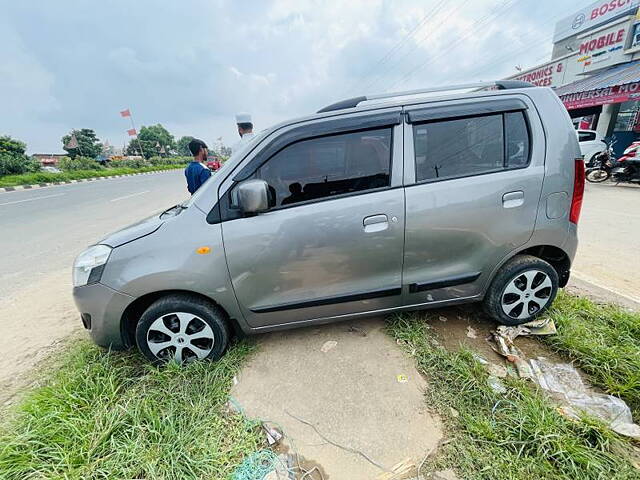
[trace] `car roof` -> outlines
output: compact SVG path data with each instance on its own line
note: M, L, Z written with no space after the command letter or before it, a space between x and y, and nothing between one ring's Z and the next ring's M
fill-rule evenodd
M356 106L325 111L321 110L312 114L295 118L278 123L260 132L260 137L265 136L279 129L299 123L320 119L335 117L397 107L403 107L420 104L454 100L472 99L505 95L511 95L515 93L529 93L533 90L544 90L552 92L549 87L539 87L523 82L517 82L517 86L506 89L479 90L475 86L473 91L434 95L428 94L439 92L456 90L456 86L445 89L426 90L422 93L416 93L412 95L404 95L403 92L383 98L379 100L370 96L357 97L349 100L358 101ZM472 84L481 85L485 87L494 83Z

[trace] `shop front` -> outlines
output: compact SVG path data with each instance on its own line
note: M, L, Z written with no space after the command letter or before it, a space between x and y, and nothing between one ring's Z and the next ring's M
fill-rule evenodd
M614 148L617 155L621 155L623 150L631 143L640 137L640 61L635 61L606 69L587 78L556 88L556 92L572 117L581 128L595 129L605 137L615 137L616 141Z

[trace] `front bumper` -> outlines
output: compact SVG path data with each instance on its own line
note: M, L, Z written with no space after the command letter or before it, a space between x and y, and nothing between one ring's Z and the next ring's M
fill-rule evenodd
M117 291L99 283L90 285L73 288L73 295L75 303L83 319L85 327L89 326L90 335L95 343L106 348L119 349L126 348L121 329L121 319L126 308L132 303L135 298Z

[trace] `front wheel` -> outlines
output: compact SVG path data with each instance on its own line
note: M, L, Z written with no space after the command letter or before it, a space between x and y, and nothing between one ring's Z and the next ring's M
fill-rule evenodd
M185 294L177 294L164 297L153 303L143 314L136 328L136 343L141 352L153 363L165 363L173 360L181 364L188 363L195 360L217 360L224 354L229 341L229 332L224 314L216 305L197 296Z
M586 180L592 183L601 183L609 179L611 175L611 171L601 168L597 168L595 169L591 169L587 170L586 175Z
M553 302L557 294L558 286L558 275L555 269L547 262L539 258L528 255L517 255L502 266L492 282L484 300L484 308L486 313L499 323L506 325L517 325L530 322L546 310Z

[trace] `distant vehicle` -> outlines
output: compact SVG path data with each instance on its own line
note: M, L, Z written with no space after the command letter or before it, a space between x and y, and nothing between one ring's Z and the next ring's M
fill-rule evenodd
M614 181L618 183L623 182L636 183L640 183L640 142L633 142L624 152L623 156L619 158L612 171L612 177Z
M583 156L586 167L591 167L597 154L607 150L607 145L600 134L592 130L576 130L581 152Z
M615 138L607 144L607 148L603 152L597 153L592 162L590 167L586 169L585 176L586 174L586 180L592 183L601 183L607 180L611 177L612 171L617 162L614 157L613 147L615 143Z
M219 170L220 169L222 165L218 157L216 156L209 156L207 160L206 165L210 170L215 171Z
M43 166L42 169L42 171L50 173L60 173L63 172L59 169L55 167L51 166Z
M577 247L577 228L584 191L584 164L569 114L553 90L518 81L502 81L352 98L330 105L311 115L282 123L263 131L239 150L187 201L104 238L77 256L73 270L73 295L83 323L97 344L118 350L136 345L153 363L221 358L234 332L257 333L419 309L482 301L487 314L501 324L515 325L532 321L552 304L559 288L566 286Z

